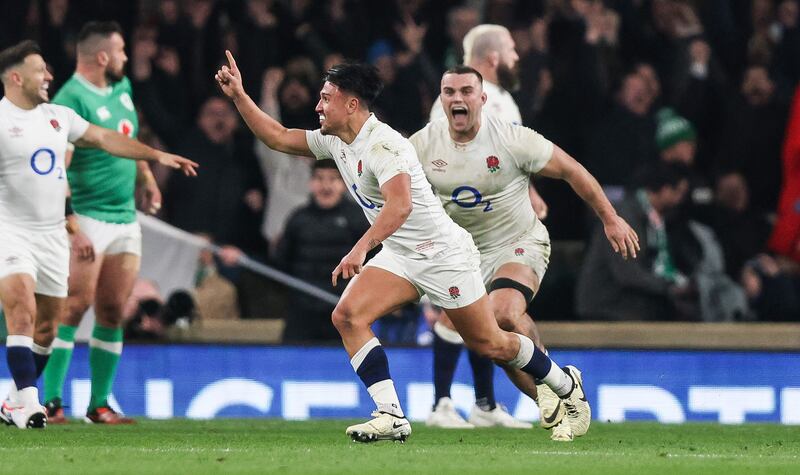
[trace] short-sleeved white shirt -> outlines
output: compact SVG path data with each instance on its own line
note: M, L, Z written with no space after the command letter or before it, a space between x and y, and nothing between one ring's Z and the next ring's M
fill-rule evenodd
M390 127L371 115L350 145L333 135L323 135L319 129L305 132L309 148L318 159L334 159L350 192L362 209L372 225L385 203L380 187L398 174L409 174L411 181L411 196L413 208L405 223L391 236L384 241L384 246L393 252L411 258L424 258L433 256L444 250L460 244L469 237L463 229L459 228L445 212L440 202L434 195L413 147L409 141Z
M496 84L483 80L483 89L487 96L487 101L483 107L484 113L495 116L506 121L518 124L522 123L521 115L518 107L512 95L507 91ZM435 101L430 112L430 121L441 119L446 117L442 106L441 95Z
M56 104L41 104L30 110L20 109L5 96L0 102L0 222L4 226L33 231L50 231L63 227L65 198L67 187L65 164L65 154L68 142L78 140L88 129L89 123L71 109Z
M453 141L449 133L447 119L434 120L410 138L431 184L451 218L470 233L481 254L504 246L524 233L531 231L538 220L531 206L528 191L529 176L541 170L552 158L554 144L532 129L502 120L484 112L479 131L473 140L464 144Z

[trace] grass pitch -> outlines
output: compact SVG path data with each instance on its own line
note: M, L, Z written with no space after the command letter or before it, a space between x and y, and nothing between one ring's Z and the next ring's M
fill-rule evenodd
M269 473L284 474L530 474L754 474L800 474L800 427L761 425L724 426L713 424L659 425L654 423L592 424L589 434L570 443L550 442L547 432L538 428L531 430L478 429L470 431L453 431L427 428L421 423L414 424L412 436L407 443L382 442L366 445L351 442L343 432L349 421L291 422L253 419L238 420L193 421L185 420L157 421L142 420L137 425L112 427L92 426L77 422L64 426L50 426L44 432L0 427L0 472L8 474L78 473L82 475L134 473L139 474Z

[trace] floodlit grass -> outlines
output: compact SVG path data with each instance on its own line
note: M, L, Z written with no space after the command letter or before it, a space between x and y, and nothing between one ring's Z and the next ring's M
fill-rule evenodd
M78 473L82 475L111 473L164 474L192 473L369 474L563 474L567 475L602 474L800 474L800 427L753 424L734 426L710 424L662 425L651 423L593 424L588 434L570 443L551 442L545 430L515 430L489 429L454 431L427 428L421 423L414 424L412 437L405 443L383 442L367 445L351 442L343 432L350 421L332 421L288 422L276 420L227 420L210 421L173 420L169 421L142 420L134 426L103 427L76 422L65 426L51 426L42 431L0 427L0 470L5 474Z

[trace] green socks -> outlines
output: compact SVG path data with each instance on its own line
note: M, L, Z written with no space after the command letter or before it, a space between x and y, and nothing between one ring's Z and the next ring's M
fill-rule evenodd
M78 327L65 325L59 325L57 335L52 344L52 352L43 373L44 387L45 385L44 402L50 401L55 398L62 398L63 392L63 387L72 356L74 344L75 334Z
M119 328L107 328L95 324L90 342L89 358L91 373L91 397L89 407L89 411L105 405L110 394L115 377L123 346L123 330Z

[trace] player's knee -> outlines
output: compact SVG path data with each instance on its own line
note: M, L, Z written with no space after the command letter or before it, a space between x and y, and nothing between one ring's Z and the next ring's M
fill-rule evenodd
M358 326L358 323L352 308L348 305L340 302L333 311L332 316L332 322L334 326L339 332L340 334L347 333L351 331Z

